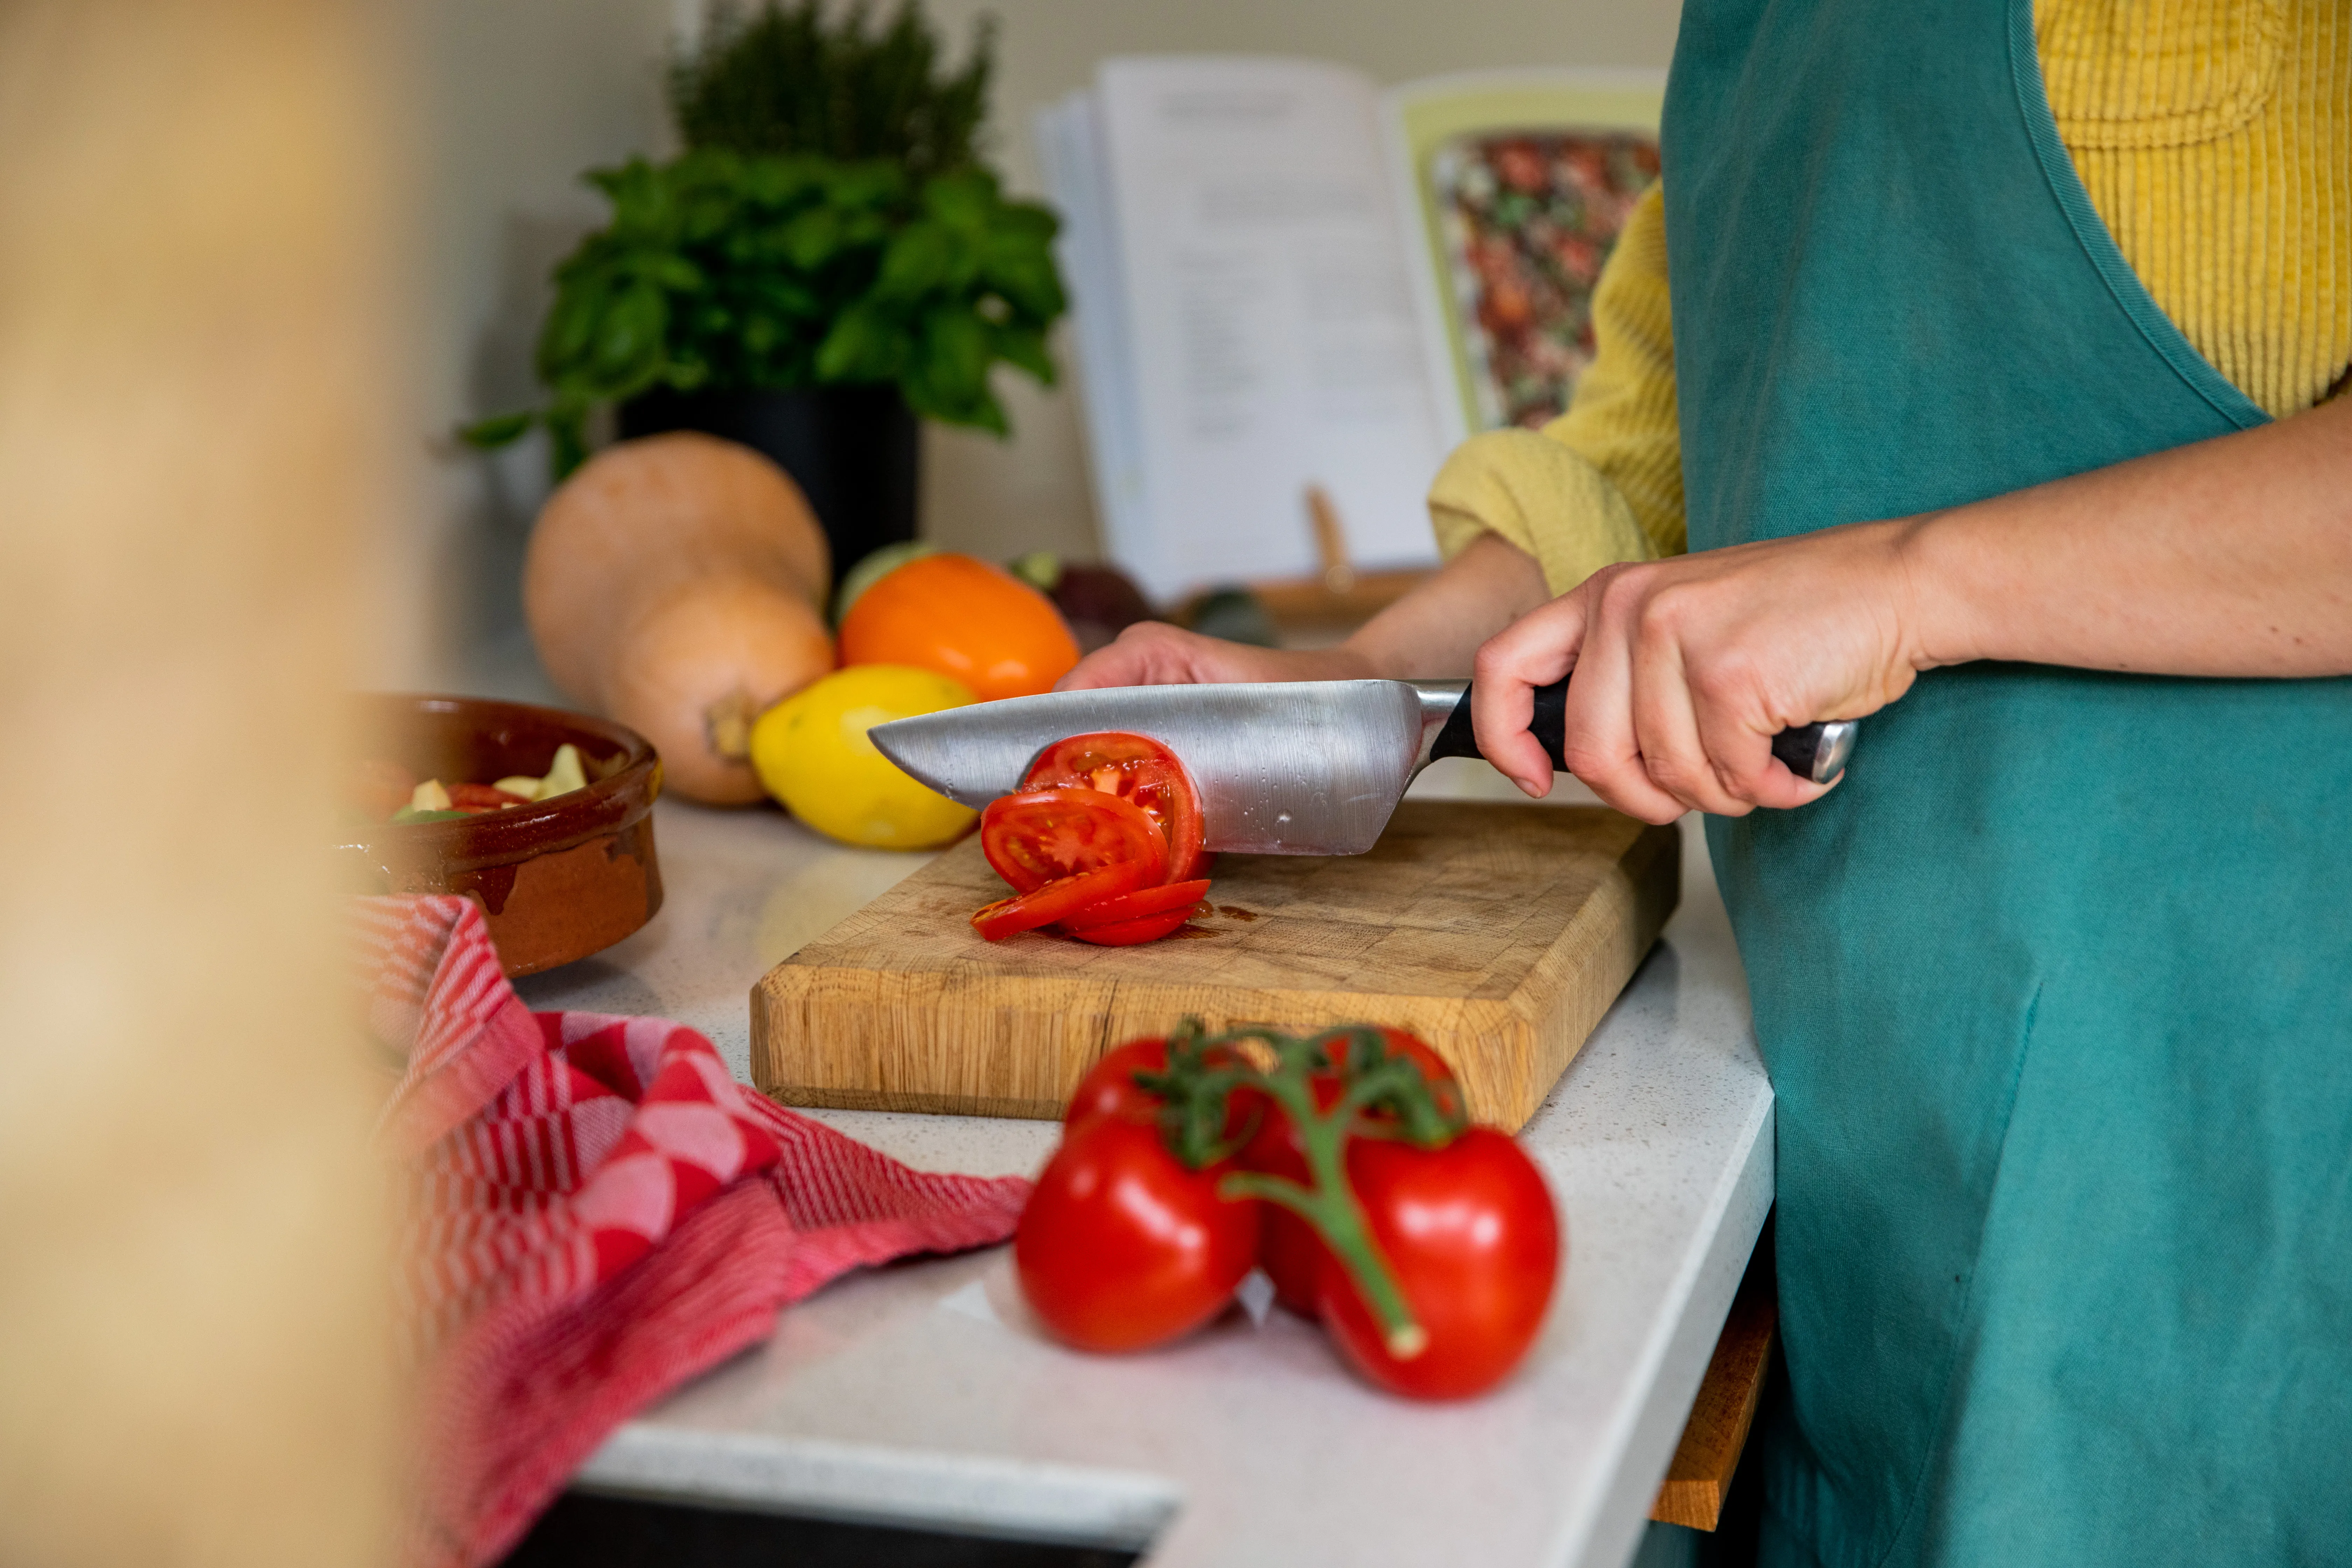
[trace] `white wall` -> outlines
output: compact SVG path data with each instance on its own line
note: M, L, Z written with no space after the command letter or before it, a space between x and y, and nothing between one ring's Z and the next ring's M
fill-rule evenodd
M671 145L659 95L660 61L675 27L693 25L698 0L431 0L417 20L427 103L423 168L426 309L420 354L436 484L403 592L417 597L417 642L388 655L388 679L418 681L454 678L453 656L511 633L520 545L543 489L544 455L536 446L493 461L451 448L442 436L456 421L522 405L532 394L528 361L551 266L601 215L600 202L576 183L582 169ZM1000 19L992 152L1016 191L1039 189L1029 124L1037 108L1087 82L1098 59L1117 52L1282 52L1345 61L1388 83L1449 70L1523 65L1665 66L1678 17L1678 0L929 0L927 9L960 54L979 14ZM1003 384L1016 435L1010 442L938 427L926 433L924 531L943 543L996 558L1039 546L1089 556L1097 540L1076 402L1067 381L1047 392L1012 374Z
M413 14L419 92L416 118L420 230L415 261L421 281L416 369L422 399L418 450L431 475L399 594L416 607L399 621L406 637L385 652L380 679L389 685L437 686L457 681L481 645L511 638L518 624L517 577L523 539L545 489L545 452L538 438L493 459L457 446L449 434L461 422L530 405L538 395L530 363L551 267L605 216L603 200L579 183L584 170L671 148L659 78L674 20L672 0L430 0Z

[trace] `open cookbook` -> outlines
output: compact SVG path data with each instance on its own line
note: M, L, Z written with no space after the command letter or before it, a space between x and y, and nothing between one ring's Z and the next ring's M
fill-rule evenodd
M1094 84L1039 114L1037 131L1048 191L1066 219L1060 257L1074 294L1074 327L1095 483L1109 553L1155 596L1168 600L1213 584L1307 577L1329 566L1337 531L1350 567L1384 571L1434 560L1423 498L1445 453L1469 432L1541 422L1558 413L1591 352L1591 289L1633 203L1655 176L1663 78L1652 72L1515 71L1443 77L1384 90L1360 73L1320 61L1247 57L1158 57L1106 61ZM1321 548L1311 516L1325 513Z

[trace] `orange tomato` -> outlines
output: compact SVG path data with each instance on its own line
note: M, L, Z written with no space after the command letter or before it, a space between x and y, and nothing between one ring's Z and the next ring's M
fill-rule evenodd
M961 681L982 701L1043 692L1079 660L1079 649L1060 614L1045 596L997 566L963 554L940 553L917 558L891 571L857 597L839 627L839 652L842 664L887 663L926 668Z

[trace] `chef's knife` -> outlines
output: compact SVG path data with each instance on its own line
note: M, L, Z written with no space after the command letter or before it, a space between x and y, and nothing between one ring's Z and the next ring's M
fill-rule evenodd
M869 734L884 755L929 787L974 807L1017 789L1040 751L1066 736L1105 731L1129 731L1156 739L1180 758L1202 793L1207 848L1246 853L1319 855L1357 854L1371 849L1412 779L1433 759L1476 755L1467 682L1347 681L1148 686L1055 692L982 703L877 725ZM1800 776L1824 783L1841 772L1854 742L1853 721L1811 724L1776 735L1772 752ZM1566 681L1536 689L1531 731L1561 770Z

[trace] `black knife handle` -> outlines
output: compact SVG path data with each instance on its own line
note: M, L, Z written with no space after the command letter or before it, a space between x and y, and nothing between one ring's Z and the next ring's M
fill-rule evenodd
M1852 749L1856 727L1853 721L1811 723L1779 732L1772 740L1772 753L1800 778L1826 783L1842 772ZM1529 729L1556 769L1568 771L1563 755L1567 679L1534 689L1534 707ZM1432 746L1431 760L1448 757L1484 757L1476 746L1472 719L1472 692L1467 687Z

